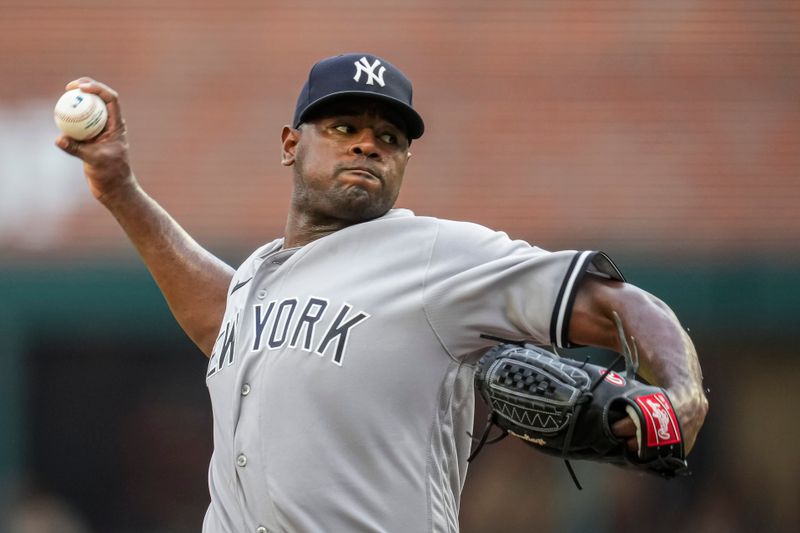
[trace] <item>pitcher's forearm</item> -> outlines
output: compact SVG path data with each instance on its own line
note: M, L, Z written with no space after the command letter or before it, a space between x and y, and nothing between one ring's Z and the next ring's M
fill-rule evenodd
M654 384L666 389L679 416L686 441L687 452L691 449L708 411L708 403L703 390L701 369L695 348L691 340L670 308L656 297L636 287L625 283L587 279L576 298L570 328L570 337L573 342L621 351L620 339L613 318L614 311L621 318L628 341L636 346L639 358L641 375Z
M227 289L234 272L232 268L202 247L154 200L143 191L134 178L97 199L111 212L136 248L163 294L175 318L187 334L204 353L209 357L225 309Z
M140 254L162 292L173 314L188 336L209 356L225 309L226 293L234 270L204 249L181 228L174 219L139 187L132 170L125 122L123 118L117 92L107 85L85 76L67 83L65 90L76 89L99 96L106 105L108 118L105 128L95 137L81 141L63 135L56 139L56 145L67 153L82 160L89 190L116 218Z

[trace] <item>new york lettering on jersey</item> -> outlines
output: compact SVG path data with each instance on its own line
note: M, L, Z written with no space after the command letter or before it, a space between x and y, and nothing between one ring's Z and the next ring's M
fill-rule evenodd
M245 316L249 327L243 327L240 320L242 312L238 311L224 321L208 364L207 379L233 364L236 356L237 334L243 329L254 334L248 351L277 350L287 346L316 354L322 358L329 353L334 364L342 366L351 330L370 318L370 314L362 310L355 310L351 304L344 302L338 305L332 305L330 299L316 296L303 298L293 297L261 303L250 304Z
M315 353L322 358L327 352L331 352L331 361L339 366L343 364L349 333L356 326L368 319L372 316L363 311L354 311L350 304L344 302L335 313L328 310L332 307L327 299L311 296L306 299L301 312L297 312L299 299L291 298L252 306L252 320L254 337L250 352L258 352L264 349L275 350L287 346ZM218 372L233 364L236 351L236 333L240 315L238 312L233 318L226 321L218 337L209 362L207 377L211 377ZM330 323L326 326L317 326L324 319Z

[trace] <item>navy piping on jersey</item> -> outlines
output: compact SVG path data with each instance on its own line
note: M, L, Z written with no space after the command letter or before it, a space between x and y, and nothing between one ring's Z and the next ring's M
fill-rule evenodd
M603 268L600 273L619 281L625 281L624 277L610 258L602 252L585 251L577 253L571 262L564 277L564 280L557 296L551 320L550 336L552 341L560 348L568 348L577 346L570 343L568 332L570 319L574 302L580 282L590 265L597 259L595 265Z

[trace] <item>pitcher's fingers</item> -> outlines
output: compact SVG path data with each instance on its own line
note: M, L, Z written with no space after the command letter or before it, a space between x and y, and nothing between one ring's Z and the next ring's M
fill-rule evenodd
M109 131L113 131L121 128L123 124L120 105L118 99L118 93L106 84L90 79L90 81L80 83L76 86L82 91L98 95L105 102L108 112L108 121L105 129Z
M632 437L636 437L636 425L630 417L627 416L622 419L614 423L611 427L612 433L619 438L624 439Z
M614 423L611 427L612 433L618 438L626 441L627 450L634 452L638 451L638 442L635 422L629 417L627 416L622 419Z
M87 76L83 76L76 79L66 84L65 90L69 90L76 89L82 83L88 83L94 81L93 79Z
M107 85L99 81L90 79L90 80L79 83L77 87L86 92L97 94L107 103L117 100L118 96L117 92Z

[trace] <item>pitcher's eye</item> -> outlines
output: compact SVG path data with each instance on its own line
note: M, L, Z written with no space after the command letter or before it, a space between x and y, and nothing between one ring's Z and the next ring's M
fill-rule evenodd
M385 133L380 136L380 139L384 142L388 144L395 144L397 143L397 139L395 135L389 133Z
M341 124L334 127L339 132L347 134L348 133L352 133L355 129L350 126L345 124Z

